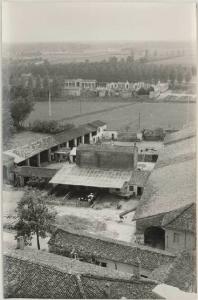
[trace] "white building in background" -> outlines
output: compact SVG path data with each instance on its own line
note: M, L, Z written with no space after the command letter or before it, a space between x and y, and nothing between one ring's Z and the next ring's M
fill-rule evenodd
M63 88L63 96L69 95L72 96L80 96L83 89L84 90L88 90L93 91L96 89L96 85L97 81L96 80L92 80L76 79L68 79L66 80L65 80Z
M117 81L119 82L113 82L107 83L106 87L108 88L106 89L113 90L129 90L130 86L130 83L128 81L124 82Z
M159 89L160 93L166 92L169 88L169 83L168 82L166 83L162 83L159 81L157 85L158 89Z

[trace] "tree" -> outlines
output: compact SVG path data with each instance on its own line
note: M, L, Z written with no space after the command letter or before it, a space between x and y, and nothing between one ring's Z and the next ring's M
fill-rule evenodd
M69 123L63 124L60 122L56 120L49 120L43 121L39 120L35 120L31 125L30 127L32 131L36 132L49 133L53 134L58 133L69 130L70 129L74 128L74 125Z
M12 118L14 122L14 126L17 128L23 127L22 126L24 121L33 110L34 108L34 104L33 100L31 96L24 98L23 97L19 97L15 99L13 99L10 103L10 109Z
M2 106L3 110L2 119L3 119L2 126L3 139L4 145L10 139L15 130L14 127L13 120L11 116L10 108L9 93L9 89L5 87L3 87L2 90Z
M61 85L60 81L57 76L55 76L52 82L51 89L52 97L59 97L61 93Z
M176 71L174 68L171 68L169 75L169 77L173 85L175 82L175 80L177 76Z
M190 80L192 79L192 74L190 70L188 70L185 75L185 80L187 83L191 81Z
M182 82L184 78L184 76L182 68L180 67L178 70L177 76L177 80L179 83L183 83Z
M47 233L51 231L51 227L55 222L56 212L53 210L51 210L47 207L45 198L42 194L37 191L33 189L28 189L25 194L18 204L16 209L17 213L18 220L15 226L17 233L16 237L23 236L26 245L31 244L31 240L36 233L37 245L38 250L40 250L40 237L44 239L47 235Z

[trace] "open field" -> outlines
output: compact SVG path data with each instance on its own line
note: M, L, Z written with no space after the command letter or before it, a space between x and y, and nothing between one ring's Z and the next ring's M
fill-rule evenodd
M81 102L81 110L82 114L80 116L80 105L78 101L68 101L66 102L56 102L52 103L52 115L51 119L59 120L64 118L70 118L68 122L77 125L93 121L97 119L107 122L108 128L113 129L117 129L129 125L136 130L138 126L138 114L141 113L141 128L152 128L156 127L173 128L182 128L182 126L186 124L187 120L191 122L195 121L196 113L196 104L192 103L189 104L185 103L136 103L134 102L130 103L101 101L95 102ZM36 119L47 120L49 119L48 112L48 102L40 102L35 104L35 109L30 116L28 121L32 121ZM70 117L75 115L79 115L71 120ZM93 114L85 115L87 113L93 112ZM100 110L104 110L101 113Z
M196 65L196 56L190 55L185 55L187 56L182 56L174 57L166 59L161 59L154 61L148 62L151 64L158 64L171 65L176 64L185 65L189 66L187 65Z

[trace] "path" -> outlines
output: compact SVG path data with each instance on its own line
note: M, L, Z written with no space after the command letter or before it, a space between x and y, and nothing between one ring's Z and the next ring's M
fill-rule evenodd
M92 115L90 116L96 115L96 114L110 111L117 110L121 108L133 105L137 103L138 102L133 102L131 103L123 104L113 107L103 109L95 111L94 113L93 111L91 112L84 113L73 115L73 116L61 119L59 121L63 123L65 122L67 123L68 121L77 119L85 116L89 116Z

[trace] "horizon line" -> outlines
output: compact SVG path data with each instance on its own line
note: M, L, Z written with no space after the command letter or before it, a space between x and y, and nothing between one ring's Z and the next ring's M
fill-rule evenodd
M51 43L125 43L129 42L133 43L152 42L166 42L177 43L181 42L186 43L196 43L196 39L184 40L175 40L171 39L161 40L148 40L144 39L146 40L74 40L56 41L51 40L47 41L2 41L2 44L35 44L42 43L40 44Z

